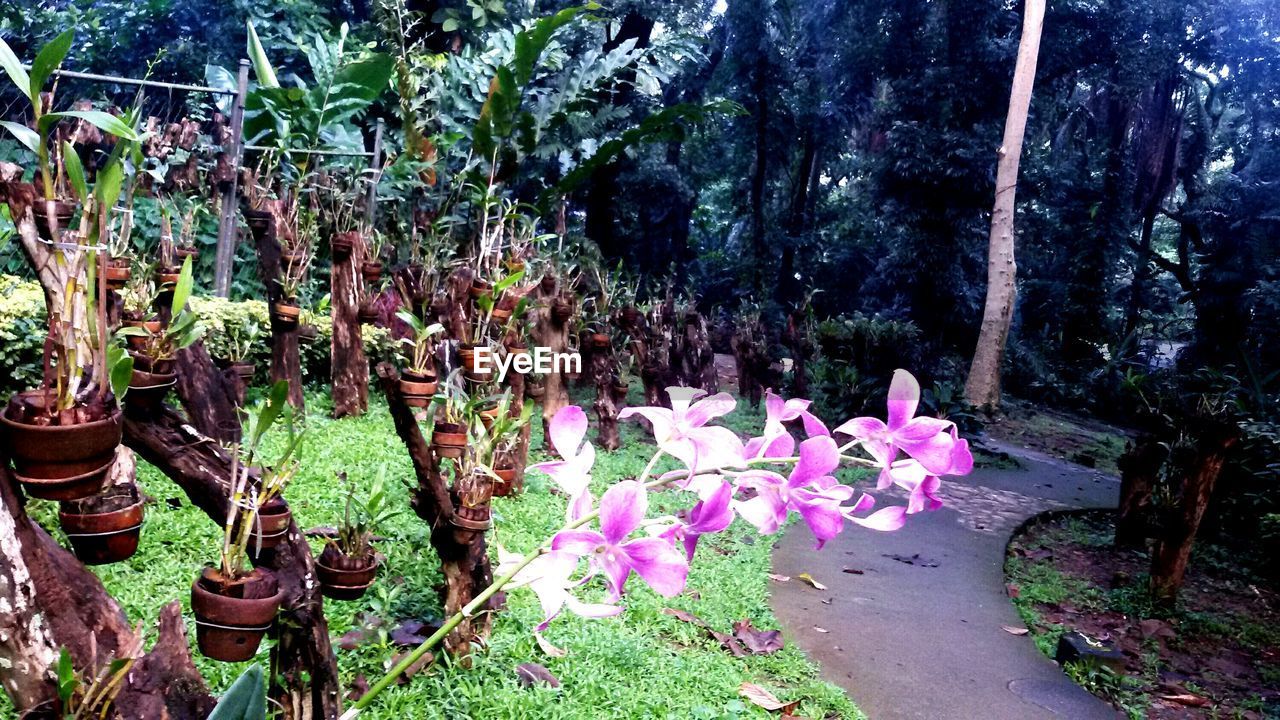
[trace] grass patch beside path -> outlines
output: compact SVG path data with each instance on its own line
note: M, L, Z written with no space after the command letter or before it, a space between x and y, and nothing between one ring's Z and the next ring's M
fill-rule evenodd
M563 658L549 658L539 650L530 631L542 619L535 598L526 590L514 590L497 619L489 647L477 651L471 670L443 662L386 691L365 718L384 720L407 718L704 718L771 717L738 696L738 687L744 680L764 685L784 700L801 699L796 715L812 718L864 718L839 688L821 681L816 666L790 645L774 655L733 659L699 629L660 612L668 606L696 614L723 632L732 632L731 622L749 617L757 628L779 627L767 603L771 542L739 520L732 528L700 545L685 595L666 601L636 581L626 599L626 612L614 619L588 620L565 614L551 625L545 636L569 654ZM225 689L244 667L205 659L194 650L194 628L189 611L189 587L201 566L216 559L219 530L153 467L139 462L139 480L145 492L159 501L149 506L139 552L127 562L95 569L112 595L152 632L160 606L176 597L184 606L196 664L215 692ZM285 492L301 528L336 524L344 502L333 474L341 469L360 482L371 483L379 465L386 463L389 478L408 481L413 475L407 454L395 434L385 405L376 397L366 417L336 421L327 418L327 397L308 395L309 419L302 474ZM440 609L433 586L441 579L426 525L408 510L408 488L396 481L389 492L407 510L382 529L387 562L370 594L357 602L325 602L334 643L367 612L389 620L438 618ZM494 500L496 527L489 540L517 552L529 549L559 527L564 515L564 499L550 493L544 478L531 474L523 496ZM596 496L611 482L640 473L652 449L640 424L622 424L623 449L598 455ZM399 648L376 640L352 650L338 650L338 662L346 686L359 676L375 680ZM560 679L561 688L520 688L514 669L523 662L540 662ZM54 505L33 500L37 516L46 527L57 528ZM760 425L759 416L739 411L729 424L742 432ZM684 505L672 490L655 496L656 505L673 509ZM13 717L12 709L0 697L0 717ZM535 423L533 448L541 448L541 428ZM256 659L266 667L268 639ZM544 459L535 449L532 460Z

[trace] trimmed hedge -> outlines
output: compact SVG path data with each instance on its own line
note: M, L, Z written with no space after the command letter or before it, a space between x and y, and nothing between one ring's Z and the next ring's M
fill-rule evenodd
M0 274L0 373L0 398L39 385L42 374L42 357L45 332L45 306L43 293L38 283ZM214 358L225 358L232 333L254 322L263 331L248 359L258 366L258 381L265 382L271 355L269 340L269 315L266 303L260 300L234 301L213 297L196 297L191 300L191 307L206 328L205 345ZM328 385L330 378L330 341L332 329L331 319L326 315L313 315L311 321L318 330L315 341L301 343L301 361L304 384ZM363 340L372 360L386 353L388 331L367 325L363 329Z

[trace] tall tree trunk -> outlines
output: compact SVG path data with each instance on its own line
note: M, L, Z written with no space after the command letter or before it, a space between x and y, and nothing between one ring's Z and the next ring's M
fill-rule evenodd
M762 47L756 63L753 80L755 135L755 154L749 195L751 226L751 236L754 264L754 287L758 290L763 290L764 275L763 269L769 265L767 248L765 202L764 197L768 166L768 135L769 117L767 66Z
M279 279L281 272L281 245L277 234L284 229L281 219L284 215L282 201L271 201L272 220L267 231L254 234L259 267L260 278L267 289L270 320L272 355L270 377L272 383L285 379L289 384L289 403L300 411L304 410L304 403L298 330L298 323L282 323L270 309L284 297Z
M1000 370L1012 318L1016 293L1016 273L1014 219L1016 191L1019 163L1033 86L1045 9L1045 0L1026 0L1021 39L1015 67L1009 106L1002 145L998 153L996 188L989 242L988 285L980 334L966 385L966 397L974 406L994 408L1000 403Z
M358 247L344 257L335 256L331 267L331 313L332 325L331 366L333 418L362 415L367 410L369 375L369 366L364 350L358 312L363 285L360 267L364 253L362 247ZM365 241L362 237L358 245L363 245Z

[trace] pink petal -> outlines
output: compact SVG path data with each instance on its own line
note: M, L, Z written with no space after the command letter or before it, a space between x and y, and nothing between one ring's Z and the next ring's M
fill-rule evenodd
M818 436L828 436L831 434L824 423L814 415L806 411L802 411L799 415L805 429L806 434L811 437Z
M888 427L894 430L906 424L915 414L920 396L920 385L914 376L905 370L900 369L895 371L891 383L888 395Z
M732 486L727 482L721 481L720 487L706 499L700 502L691 510L689 528L699 534L708 534L723 531L732 521L734 516L731 505L733 490Z
M573 496L566 510L566 522L575 522L588 514L592 511L594 499L591 493L585 489L577 495Z
M687 437L696 452L690 469L699 472L729 467L740 467L743 463L744 447L738 435L727 428L714 426L690 430Z
M689 569L685 555L660 538L637 538L619 547L628 556L631 566L642 579L659 594L665 597L673 597L680 594L685 586Z
M634 415L640 415L650 422L655 437L660 444L675 435L675 423L672 411L665 408L649 407L626 407L618 413L618 419L626 419Z
M605 544L605 538L601 533L588 529L571 529L569 530L562 530L555 535L552 541L552 550L571 554L580 557L591 555L596 549Z
M894 441L900 443L926 441L939 434L944 434L954 427L954 423L950 421L932 417L921 416L912 419L902 426L895 429L892 434Z
M897 446L908 455L918 461L932 474L937 475L945 474L951 469L953 461L954 442L949 433L943 432L934 435L922 441L898 442Z
M735 501L732 506L738 514L754 526L763 534L772 534L778 531L786 519L786 506L776 489L758 488L756 497L743 501Z
M825 542L837 536L843 530L844 520L838 501L817 497L812 497L803 491L797 491L793 505L818 540L817 548L820 549Z
M712 419L723 416L733 411L736 406L736 400L727 393L722 392L715 395L704 398L691 405L685 413L682 424L686 429L703 427Z
M588 426L588 419L586 414L580 406L567 406L562 408L553 416L548 428L548 432L553 446L562 457L567 459L578 455L580 445L585 437Z
M840 461L838 448L833 440L827 436L820 436L807 439L800 444L799 453L799 459L789 478L788 483L789 487L801 487L810 483L822 476L827 475L839 466Z
M923 511L933 511L941 508L943 504L936 494L941 482L937 476L927 476L911 491L906 512L908 514L913 514Z
M672 412L677 416L683 415L693 401L707 394L706 391L690 387L678 386L670 386L665 389L671 401Z
M636 480L626 480L617 483L608 489L600 499L600 530L609 545L616 545L634 531L645 517L648 507L647 489Z
M775 420L781 422L785 411L785 403L781 397L777 395L771 390L766 390L764 400L767 420Z
M883 532L895 531L904 526L906 507L894 506L879 510L864 518L848 516L850 521L867 528Z
M954 443L952 451L952 459L951 466L946 475L967 475L972 471L974 463L973 457L970 450L968 441L959 437L957 429L953 426L951 433Z
M844 510L846 513L865 512L874 507L875 500L871 495L864 493L854 505L845 507Z
M849 420L835 429L834 433L847 435L860 440L864 440L881 437L887 434L888 427L883 421L873 417L858 417Z
M599 618L615 616L623 611L622 607L614 604L596 603L585 603L570 595L566 597L565 605L571 612L582 617L593 618Z

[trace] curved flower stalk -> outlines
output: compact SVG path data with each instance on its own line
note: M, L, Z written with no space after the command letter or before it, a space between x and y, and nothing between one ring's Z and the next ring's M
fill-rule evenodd
M851 436L850 442L840 446L804 400L786 400L768 393L764 434L743 444L729 429L708 424L733 410L736 403L727 393L710 396L690 388L669 388L672 408L630 408L619 415L644 417L652 426L658 448L639 478L616 481L601 495L598 508L590 491L596 451L585 439L588 422L582 408L570 406L559 411L549 425L549 440L563 459L530 466L549 475L570 497L565 525L538 548L522 556L502 552L495 581L373 686L342 718L349 720L468 616L479 611L498 590L525 585L537 595L545 617L534 631L540 633L565 610L586 617L617 616L633 575L660 595L671 597L683 592L700 537L723 531L739 516L764 535L779 531L794 512L813 532L819 548L843 531L846 521L872 530L891 531L903 527L908 515L939 508L941 476L967 474L974 464L967 444L950 421L915 416L920 386L907 371L898 370L890 390L888 421L857 417L837 427L835 433ZM875 509L876 499L839 482L834 473L845 462L881 470L877 490L900 488L907 493L906 504ZM650 491L666 487L679 488L697 499L689 508L675 517L648 518ZM683 469L655 476L657 462L667 454L681 461ZM799 419L808 437L797 443L782 424ZM595 602L581 599L580 594L602 588L604 596ZM848 455L860 446L870 458Z

